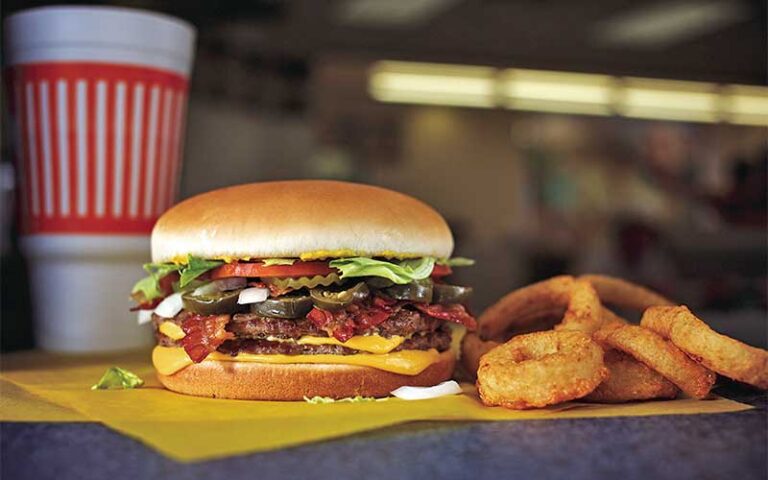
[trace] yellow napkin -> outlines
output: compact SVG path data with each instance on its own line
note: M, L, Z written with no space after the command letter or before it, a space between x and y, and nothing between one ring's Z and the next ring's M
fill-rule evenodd
M617 405L602 405L573 402L541 410L516 411L484 407L468 385L465 394L422 401L404 401L392 398L384 401L352 403L314 404L302 402L264 402L212 399L179 395L162 389L154 376L147 352L80 357L27 352L3 356L0 421L80 421L87 419L101 422L114 429L138 439L176 460L193 461L280 448L341 436L406 422L424 420L519 420L714 413L742 411L753 407L718 397L704 401L685 399ZM89 390L110 365L117 365L137 373L147 382L143 388L129 390Z

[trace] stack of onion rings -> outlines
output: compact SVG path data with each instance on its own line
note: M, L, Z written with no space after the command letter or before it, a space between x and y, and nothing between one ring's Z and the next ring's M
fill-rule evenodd
M584 333L575 331L547 331L520 335L481 356L477 384L480 397L485 405L519 409L542 407L583 397L595 389L609 375L603 360L603 350Z
M480 316L478 333L466 335L462 345L463 363L470 374L478 373L477 385L484 403L512 408L529 408L574 399L575 392L581 392L585 401L611 403L676 397L680 390L695 398L706 398L716 379L714 371L762 389L768 389L768 352L747 345L714 332L684 307L678 307L665 297L647 288L615 277L590 274L578 277L558 276L510 292ZM563 367L565 358L575 358L575 347L557 349L557 335L575 335L590 338L605 352L602 370L594 368L597 363L583 344L581 352L587 360L580 366ZM632 325L606 307L602 303L645 312L640 326ZM571 380L604 377L597 387L577 389Z
M747 345L741 342L716 332L693 314L684 306L648 308L642 317L641 325L657 333L706 367L720 374L738 381L746 383L762 389L768 389L768 351Z

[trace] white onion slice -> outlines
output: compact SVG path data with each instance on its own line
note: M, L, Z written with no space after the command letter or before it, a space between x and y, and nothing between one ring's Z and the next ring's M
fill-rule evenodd
M263 302L268 298L269 294L269 289L265 288L257 287L250 287L252 288L247 288L241 291L238 298L238 304L249 304Z
M210 295L219 292L228 291L238 289L245 287L247 282L246 278L240 277L232 277L230 278L220 279L208 283L197 288L193 291L193 295L200 296Z
M155 309L153 313L165 318L171 318L176 316L183 308L182 295L181 293L175 293L165 298Z
M403 400L419 400L435 398L443 396L452 395L462 393L461 388L457 382L452 380L450 380L431 387L423 387L403 386L391 392L392 395Z
M202 296L214 294L220 291L217 286L215 281L211 282L203 285L195 289L192 294L196 296Z
M137 316L138 324L141 325L151 322L152 318L153 310L149 310L143 309L137 311Z

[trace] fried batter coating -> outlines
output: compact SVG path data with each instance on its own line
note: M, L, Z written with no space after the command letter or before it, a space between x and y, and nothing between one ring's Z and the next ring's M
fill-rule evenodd
M708 368L720 374L738 381L743 382L761 389L768 389L768 351L748 345L727 336L717 333L684 306L675 306L671 307L651 307L642 316L641 325L654 331Z
M673 383L690 396L700 399L707 397L716 378L713 372L695 362L682 351L653 331L640 326L615 324L603 328L596 332L594 338L601 344L627 353L657 372Z
M622 352L610 348L605 351L604 360L610 376L605 380L592 392L582 399L586 401L600 403L621 403L635 401L657 399L674 399L680 391L675 385L641 362Z
M595 389L609 375L603 360L603 350L584 333L575 331L546 331L517 336L506 343L491 350L480 358L477 385L481 399L485 405L519 409L543 407L583 397Z

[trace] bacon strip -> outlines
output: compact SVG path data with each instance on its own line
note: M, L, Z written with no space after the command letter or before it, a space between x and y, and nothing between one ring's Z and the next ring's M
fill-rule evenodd
M182 346L190 358L196 363L200 363L211 353L215 351L225 341L234 338L234 334L225 330L225 328L230 319L230 315L214 315L206 316L193 314L183 321L181 327L186 335L181 341Z
M385 321L407 304L429 316L437 319L465 325L470 331L477 329L477 323L474 317L468 313L463 305L457 304L445 305L402 302L377 296L368 304L354 304L336 311L328 311L314 307L306 317L318 328L326 331L329 335L343 342L354 336L358 332L373 328Z
M468 313L463 305L459 304L451 304L447 305L414 303L413 306L422 312L431 317L456 323L466 326L468 330L473 331L477 329L477 323L474 317Z

